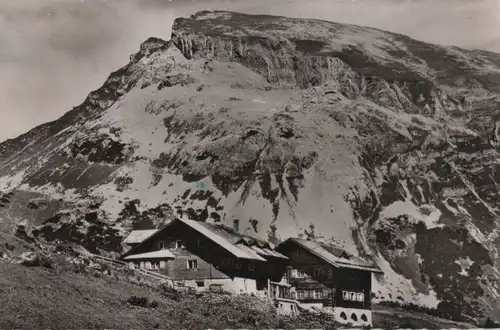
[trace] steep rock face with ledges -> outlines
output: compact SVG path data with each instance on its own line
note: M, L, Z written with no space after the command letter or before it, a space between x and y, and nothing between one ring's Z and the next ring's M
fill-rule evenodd
M500 160L500 55L427 44L407 37L369 28L320 21L224 12L202 12L175 21L171 41L148 38L126 66L115 72L80 105L55 122L44 124L21 136L0 144L0 230L41 239L78 242L91 250L121 251L120 238L133 228L154 228L180 213L194 219L229 224L238 218L244 230L275 240L300 234L338 243L350 252L374 259L386 273L375 282L376 299L415 303L440 310L442 315L472 319L499 314L498 229L500 206L498 165Z

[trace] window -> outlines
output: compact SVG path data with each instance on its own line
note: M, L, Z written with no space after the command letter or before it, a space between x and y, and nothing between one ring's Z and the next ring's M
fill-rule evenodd
M296 252L295 250L295 255L298 257L302 257L302 251L298 250Z
M196 281L197 288L198 287L204 287L205 285L204 281Z
M188 269L192 269L194 270L198 268L197 262L198 261L194 259L192 260L188 260L187 263L187 267Z
M249 265L248 263L248 270L250 271L254 271L255 269L255 264L254 263L250 263Z
M158 270L156 269L160 269L160 262L158 261L152 261L151 264L151 269Z
M138 262L134 262L134 269L140 269L140 263Z
M304 299L305 297L305 292L303 291L297 291L297 299Z
M237 262L236 265L236 269L242 269L242 265L241 262Z
M324 295L322 291L317 291L315 294L315 298L318 299L323 299L324 297Z
M319 269L315 269L313 275L314 277L318 278L320 277L322 272L321 273L321 269L317 268Z
M183 245L181 240L176 240L174 244L174 248L182 248Z
M342 293L343 300L348 301L352 301L363 302L365 298L364 293L360 292L356 292L344 291Z
M201 249L202 247L203 249L203 245L200 239L199 241L198 239L197 243L197 247Z
M157 245L158 250L163 250L165 247L164 241L159 241L158 240Z
M229 259L224 259L223 261L223 265L227 268L228 268L232 267L234 263L233 260L228 258Z
M223 287L222 284L211 284L210 283L209 288L210 291L221 292L223 291Z
M328 278L331 279L333 278L333 273L332 269L328 269Z

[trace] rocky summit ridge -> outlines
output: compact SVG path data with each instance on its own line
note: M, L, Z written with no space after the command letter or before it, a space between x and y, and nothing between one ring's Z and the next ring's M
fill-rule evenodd
M185 214L193 219L229 224L237 218L243 230L274 240L298 235L337 243L352 253L373 259L386 273L375 282L376 300L415 304L437 309L442 315L469 321L500 314L499 296L500 144L500 55L484 51L432 45L405 36L364 27L323 21L217 11L204 11L174 21L171 40L147 39L127 65L112 73L101 88L89 94L85 101L54 122L46 123L0 145L0 230L29 240L72 241L94 252L121 252L120 239L132 229L157 228L176 215Z

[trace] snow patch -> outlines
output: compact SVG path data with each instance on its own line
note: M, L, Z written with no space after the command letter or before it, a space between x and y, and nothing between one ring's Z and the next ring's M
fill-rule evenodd
M429 294L424 294L416 291L412 284L411 280L405 278L395 272L385 258L379 253L377 260L377 264L384 273L383 278L380 280L373 279L372 283L373 291L381 293L377 297L374 302L383 301L400 301L402 298L405 303L411 303L430 308L436 308L440 302L435 291L433 290L429 290Z
M406 215L410 216L418 222L422 222L426 225L427 229L430 229L440 227L440 228L444 227L444 224L440 224L439 220L442 214L440 210L435 207L431 205L427 205L418 207L410 201L396 201L383 209L380 215L381 219L396 218L402 215Z
M20 186L25 174L27 170L28 169L24 169L15 173L14 175L6 176L0 178L0 190L2 191L6 190L15 189L19 187Z
M454 263L458 265L461 268L459 273L458 274L465 276L469 276L469 272L468 271L470 268L474 263L474 261L472 261L467 255L467 258L461 258L455 261Z
M438 227L442 228L445 225L439 223L442 212L433 205L424 205L417 207L411 200L411 193L408 188L406 180L400 181L406 195L404 201L397 201L387 206L381 211L380 216L381 219L397 218L402 215L408 215L418 222L422 222L426 225L427 229L437 228Z

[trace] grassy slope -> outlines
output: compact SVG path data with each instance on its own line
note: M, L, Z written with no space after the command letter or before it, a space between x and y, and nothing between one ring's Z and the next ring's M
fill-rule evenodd
M96 277L89 274L80 274L49 270L42 268L30 268L20 265L0 261L0 329L21 328L48 328L52 329L85 328L153 328L171 329L244 328L287 328L294 327L317 328L322 326L316 322L306 321L277 320L271 307L251 297L232 297L224 295L185 295L181 297L162 295L160 291L147 286L133 284L107 276ZM375 327L392 328L396 327L437 328L446 328L457 327L457 324L424 315L402 312L394 309L389 311L383 310L374 316ZM135 307L126 302L133 295L155 300L159 304L158 309Z
M388 329L393 328L415 328L424 329L422 328L432 329L471 328L475 328L476 326L470 324L454 322L454 321L438 318L430 315L409 311L398 308L382 306L374 306L373 311L374 312L373 317L374 326L378 328Z

